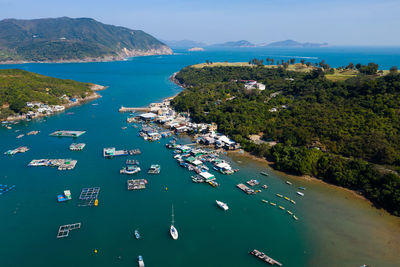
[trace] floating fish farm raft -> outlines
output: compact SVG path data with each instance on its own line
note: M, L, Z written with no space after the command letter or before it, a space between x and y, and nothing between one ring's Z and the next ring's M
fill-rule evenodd
M134 155L141 154L141 152L139 149L127 150L116 150L116 148L115 147L111 147L109 148L103 148L103 157L107 158L111 158L115 156L121 156Z
M6 152L3 153L6 155L14 155L18 153L24 153L28 151L29 149L29 148L25 146L20 146L22 147L19 147L15 149L6 151Z
M0 195L4 194L11 190L15 188L15 185L11 185L11 186L3 184L0 184Z
M81 223L74 223L76 224L72 224L64 225L60 226L58 231L57 238L62 238L67 237L69 236L69 232L76 229L80 229L81 227Z
M84 148L86 144L84 143L72 143L69 148L72 151L80 151L84 149L82 148Z
M253 179L246 182L246 183L251 186L255 186L260 184L261 183L257 180Z
M242 184L238 184L237 187L243 191L248 194L255 194L255 191L254 190L247 187L246 185Z
M43 166L48 167L58 167L58 170L70 170L74 169L77 163L77 160L67 159L33 159L28 165L28 166L33 167Z
M282 264L266 255L266 254L255 249L254 250L250 252L250 254L258 258L263 261L272 265L278 264L276 265L281 266L282 266Z
M76 131L60 130L61 131L56 131L50 134L50 136L61 137L72 137L74 138L79 137L85 133L87 132L85 131Z
M100 187L94 187L92 188L83 188L79 197L80 204L79 202L78 206L94 206L97 204L95 203L98 198Z
M147 180L145 179L137 179L135 180L127 180L127 189L130 190L137 190L144 189L146 188Z

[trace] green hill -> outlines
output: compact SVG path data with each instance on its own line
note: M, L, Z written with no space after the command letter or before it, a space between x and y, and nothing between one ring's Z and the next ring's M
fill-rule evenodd
M174 78L187 88L172 101L176 110L190 112L192 119L196 122L217 122L219 131L229 135L238 142L248 151L262 157L266 157L275 163L274 167L279 170L301 175L311 175L331 183L358 191L378 206L383 207L392 213L400 216L400 145L400 75L395 70L382 77L382 73L369 75L358 72L347 79L332 80L327 79L323 69L315 69L307 72L291 71L280 66L273 68L261 66L206 66L202 68L190 67L183 68ZM245 89L243 80L255 80L267 86L265 90ZM250 139L250 135L259 135L264 142L257 144ZM373 63L360 67L360 71L365 72L366 68L375 67Z
M64 104L65 100L61 99L62 95L67 95L68 97L83 98L93 94L91 88L93 84L79 82L71 80L60 79L46 76L18 69L4 69L0 71L0 119L4 119L8 116L29 111L29 109L26 105L27 102L37 101L43 103L53 105Z
M169 47L152 36L140 30L132 30L127 28L104 24L89 18L73 18L64 17L56 18L27 20L7 19L0 21L0 61L27 61L31 62L50 61L87 61L116 60L131 56L154 54L169 54L173 52Z

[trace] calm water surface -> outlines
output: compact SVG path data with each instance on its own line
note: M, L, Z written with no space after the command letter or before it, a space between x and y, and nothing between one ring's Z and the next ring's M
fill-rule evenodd
M351 193L318 183L291 178L267 170L271 176L265 177L258 175L267 166L237 155L227 158L241 171L231 176L216 174L221 186L217 188L191 182L190 177L192 173L178 166L164 145L168 140L149 143L137 137L138 129L122 130L127 115L118 113L119 106L142 106L178 93L181 89L169 81L169 76L185 66L206 61L247 61L253 57L282 59L294 56L317 62L324 58L331 66L346 65L350 60L354 63L376 62L386 69L400 62L399 48L354 48L334 47L321 49L241 49L225 50L215 49L203 52L186 52L182 50L171 56L141 57L122 62L71 64L31 64L4 66L0 68L19 68L61 78L66 78L110 86L107 90L101 92L102 98L94 101L98 106L88 104L68 110L72 115L64 113L38 121L20 123L11 130L0 128L0 152L23 145L29 146L30 151L10 157L0 155L0 183L16 185L15 189L0 197L0 218L1 266L84 266L136 266L136 256L143 255L146 266L266 266L262 262L248 255L248 251L256 247L287 266L359 266L365 263L374 266L400 266L400 220L374 208ZM149 182L147 190L134 192L125 190L127 177L118 173L127 158L102 159L102 148L108 146L123 148L140 148L143 153L137 156L143 171L134 178L146 178ZM60 171L50 168L27 168L27 164L33 158L71 158L79 160L77 166L73 171ZM78 207L78 197L82 188L100 186L99 207ZM260 179L270 187L255 196L247 196L234 186L252 178ZM58 129L87 130L86 134L76 140L48 137L49 133ZM71 232L68 238L56 240L58 226L82 221L82 228ZM172 203L174 204L176 225L179 231L179 240L173 241L169 236ZM286 213L275 207L262 203L261 199L271 200L290 209L300 218L296 222ZM66 189L71 189L73 200L67 203L57 203L56 196ZM161 175L149 176L145 172L152 163L162 164ZM86 142L86 148L80 152L71 152L68 148L73 141ZM214 204L216 199L227 202L231 209L225 213ZM296 205L275 197L276 192L297 200ZM306 186L305 197L297 196L295 186ZM32 130L41 130L37 136L14 137ZM132 236L134 228L139 228L143 240L135 240ZM288 178L293 182L292 188L284 183Z

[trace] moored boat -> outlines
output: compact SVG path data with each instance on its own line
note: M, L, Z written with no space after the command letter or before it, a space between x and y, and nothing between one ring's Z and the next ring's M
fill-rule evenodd
M138 257L138 264L140 267L144 267L145 266L143 258L140 254Z
M139 232L137 228L134 232L135 237L136 239L140 239L141 237L140 233Z
M298 195L303 196L304 196L304 193L300 192L297 192Z
M264 172L260 172L261 174L265 176L269 176L269 174L263 171Z
M286 181L286 184L291 185L293 184L289 181Z

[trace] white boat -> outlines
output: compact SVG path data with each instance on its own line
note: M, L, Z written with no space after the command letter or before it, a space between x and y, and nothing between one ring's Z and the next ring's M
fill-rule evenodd
M170 230L170 234L173 239L176 240L178 239L178 232L174 225L174 213L173 204L172 207L172 218Z
M228 205L227 204L220 201L216 200L217 205L221 208L225 210L225 211L229 209Z
M144 267L145 265L143 259L143 258L140 254L138 257L138 264L140 267Z
M304 196L304 193L298 191L297 194L301 196Z
M286 181L286 184L291 185L293 184L289 181Z

